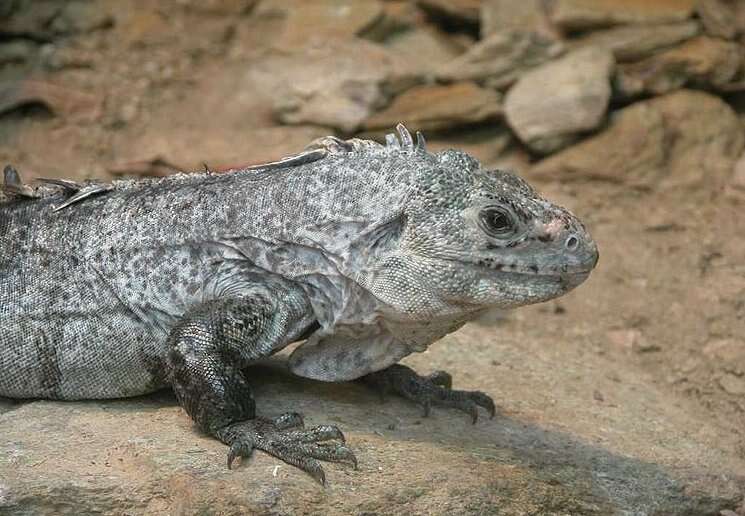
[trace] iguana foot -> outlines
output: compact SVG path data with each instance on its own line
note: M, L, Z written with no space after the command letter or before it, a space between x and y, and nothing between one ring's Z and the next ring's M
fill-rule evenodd
M238 457L246 458L250 457L254 449L260 449L308 473L323 485L325 485L325 474L318 460L334 462L348 462L357 467L357 461L352 451L344 445L345 441L344 434L335 426L326 424L305 430L301 414L287 413L272 420L259 417L229 425L215 433L219 439L230 447L227 459L228 468L232 467L234 460ZM332 440L342 442L325 443Z
M455 408L471 415L472 421L475 425L478 418L478 406L487 410L493 419L496 411L495 404L491 397L481 391L470 391L452 390L452 376L444 371L437 371L427 376L420 376L410 368L399 364L395 364L383 370L363 376L363 382L375 389L382 395L392 391L423 406L425 417L429 415L431 405Z

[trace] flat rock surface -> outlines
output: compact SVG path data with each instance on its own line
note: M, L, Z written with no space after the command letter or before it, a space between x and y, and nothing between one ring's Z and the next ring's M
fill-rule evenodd
M735 43L718 38L700 36L635 63L630 63L619 66L616 83L619 93L628 96L644 93L663 94L688 84L706 88L725 88L734 81L744 61L742 49Z
M518 318L500 330L472 325L408 362L419 369L448 368L459 388L482 389L495 397L501 409L493 420L483 417L474 427L464 414L436 408L430 418L421 418L421 409L396 398L382 403L362 386L317 383L291 377L276 365L253 368L259 412L272 415L295 409L305 413L307 425L329 423L340 425L360 462L359 471L340 465L325 465L329 487L324 490L307 475L261 452L231 471L226 468L226 447L199 433L169 393L131 400L71 403L39 401L17 405L0 415L0 511L4 514L80 514L100 512L164 514L242 514L248 512L284 514L414 513L499 514L717 514L720 509L735 506L745 488L745 462L733 452L733 443L717 440L717 430L690 408L657 389L645 375L565 339L559 341L535 336L528 319Z
M740 3L724 0L699 0L696 5L696 13L700 18L707 33L713 36L728 39L733 39L736 35L738 31L736 12ZM741 4L738 9L743 9Z
M501 95L493 90L482 88L471 82L463 82L446 85L426 85L412 88L394 99L390 106L365 121L364 126L366 130L382 129L387 130L393 127L400 121L423 130L437 130L486 121L494 118L502 112Z
M494 88L503 89L511 85L528 70L560 55L564 50L564 45L556 39L535 33L512 29L505 29L497 32L472 46L468 51L440 67L437 72L437 78L443 81L473 80Z
M385 47L360 39L343 40L319 38L293 52L271 55L255 63L250 72L255 89L271 93L276 117L286 124L313 124L337 128L346 133L350 133L358 129L361 123L388 100L388 96L400 89L402 84L411 83L416 73L405 68L405 60L388 51Z
M530 32L543 32L549 34L554 32L548 19L545 4L542 0L525 0L518 2L511 0L483 0L481 4L481 23L480 32L483 39L493 34L505 30L515 29Z
M635 185L721 185L731 172L744 144L740 121L732 109L718 98L702 92L682 90L649 100L638 102L615 113L607 129L566 150L545 159L534 166L532 172L537 175L568 181L579 179L601 179Z
M425 77L430 77L434 75L435 71L445 64L455 59L464 52L464 48L460 45L450 36L438 30L430 28L422 28L406 31L398 31L386 39L384 46L400 58L405 59L409 67Z
M545 153L557 150L569 143L575 134L595 128L602 122L611 94L610 78L614 65L613 55L606 49L589 47L574 51L559 59L539 66L523 75L505 96L505 115L509 124L520 139L535 151Z
M591 32L586 37L581 37L574 41L573 45L580 46L597 46L611 50L618 61L632 61L648 57L655 51L675 44L693 37L700 32L700 25L694 21L685 21L681 22L663 24L622 26Z
M625 23L648 23L678 21L686 19L692 15L697 0L557 0L552 3L551 18L558 25L563 28L573 30L586 29Z

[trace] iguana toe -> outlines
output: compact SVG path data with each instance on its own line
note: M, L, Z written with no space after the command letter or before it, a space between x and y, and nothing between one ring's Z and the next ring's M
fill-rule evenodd
M304 428L304 420L301 414L294 412L287 412L275 418L272 422L278 430L284 430L294 428Z
M287 413L274 419L258 418L231 424L217 432L217 437L230 446L227 461L228 467L231 468L236 458L249 458L255 448L264 451L308 473L320 483L325 486L325 474L318 460L333 462L347 462L357 468L357 460L354 454L345 444L345 437L337 427L332 425L321 425L305 430L302 417L296 413Z
M429 381L446 389L452 389L452 376L445 371L439 370L432 373L426 377Z
M386 369L364 376L363 381L382 394L389 392L393 392L419 404L424 408L424 417L429 416L431 405L454 408L469 414L474 425L478 418L478 407L484 408L493 419L496 412L496 407L492 398L483 392L477 391L452 390L452 376L443 371L437 371L427 376L419 376L413 369L397 364Z

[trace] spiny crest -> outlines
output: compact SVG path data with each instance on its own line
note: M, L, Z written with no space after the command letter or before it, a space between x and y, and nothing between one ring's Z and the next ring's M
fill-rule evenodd
M416 142L414 142L411 135L406 127L400 122L396 127L398 133L398 137L392 133L386 135L386 146L391 149L398 149L405 152L426 152L426 142L423 135L420 131L416 131Z
M24 184L23 183L20 175L16 169L10 165L7 165L4 169L4 182L2 188L3 193L10 199L34 199L40 197L32 188Z
M375 154L393 151L404 153L426 153L426 142L421 132L416 131L416 142L404 124L400 123L396 126L397 134L387 134L383 145L371 140L356 139L344 140L334 136L327 136L314 141L302 152L276 161L243 168L233 171L238 172L257 170L263 171L285 169L316 162L330 155L358 152L362 153L369 152ZM52 207L53 211L58 211L89 198L114 190L116 185L88 181L84 183L80 183L64 179L36 179L43 185L33 188L23 183L20 175L16 169L9 165L4 168L4 183L0 191L5 196L0 196L0 203L27 200L35 200L61 193L64 197L63 202ZM208 168L204 175L212 175Z
M20 175L14 167L7 165L4 169L4 182L2 186L2 190L9 202L27 200L37 200L47 196L62 192L66 197L62 203L52 207L53 211L58 211L66 207L90 197L114 189L113 184L90 183L81 184L70 180L41 178L37 179L43 185L35 188L24 184Z
M398 134L390 133L385 136L386 145L382 145L374 141L355 138L346 141L334 136L327 136L316 140L307 146L305 151L294 158L298 158L310 152L319 152L323 158L328 155L352 153L356 152L378 154L382 151L397 151L407 153L426 152L426 142L421 132L417 131L415 143L407 128L401 122L395 126ZM264 168L261 164L258 168Z
M327 136L314 140L301 153L284 158L274 162L265 163L243 168L237 171L256 170L273 170L294 167L318 161L330 155L358 152L366 152L377 153L383 150L395 150L408 153L421 152L426 152L426 142L422 133L417 130L416 135L416 142L414 142L410 133L403 124L399 123L396 127L398 135L391 133L386 135L386 145L384 146L374 141L354 138L346 140L333 136Z

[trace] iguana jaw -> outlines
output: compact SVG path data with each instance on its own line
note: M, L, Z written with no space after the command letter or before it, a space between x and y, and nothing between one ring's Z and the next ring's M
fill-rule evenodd
M457 266L463 268L466 274L461 278L469 280L463 283L467 286L461 290L446 290L442 292L442 298L451 305L460 305L467 311L471 311L475 308L485 308L496 307L508 309L547 301L561 296L583 283L590 275L592 268L576 269L570 271L514 270L497 270L466 262L460 262Z
M514 256L510 258L503 256L490 259L472 258L459 262L473 271L479 278L477 287L474 294L475 299L485 304L506 307L514 307L546 301L560 296L575 288L587 280L599 260L597 249L591 238L585 234L582 238L581 249L571 255L553 254L535 256L530 260L524 260Z
M573 277L580 277L584 280L593 270L597 260L590 258L587 262L576 264L566 264L541 267L534 265L527 265L516 263L503 264L498 262L490 263L484 263L484 260L467 261L462 263L482 269L485 268L490 270L499 272L501 276L533 276L558 278Z

